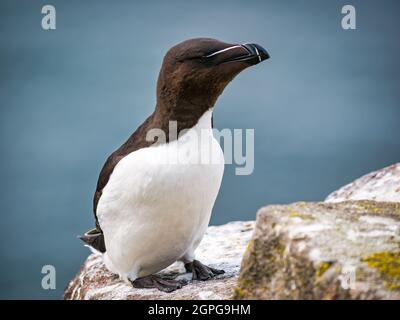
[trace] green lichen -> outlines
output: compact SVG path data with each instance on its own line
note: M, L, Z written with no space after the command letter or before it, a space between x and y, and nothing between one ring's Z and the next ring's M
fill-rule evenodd
M250 296L252 295L253 285L250 280L243 280L234 288L233 292L233 296L232 299L236 300L245 299Z
M245 292L242 288L238 287L235 287L234 290L233 295L235 298L235 299L239 300L244 298L245 296ZM232 297L231 299L233 299Z
M364 262L371 268L373 268L377 270L383 279L386 287L391 290L400 290L400 251L394 252L386 251L378 252L365 257L361 260Z
M283 268L282 261L282 257L285 251L285 247L280 237L276 237L267 242L265 242L259 239L252 240L249 242L246 250L244 256L241 269L241 274L238 280L237 285L234 289L233 295L233 299L252 299L256 298L255 288L260 285L265 288L268 288L268 285L276 272L277 272Z
M252 238L248 243L245 250L245 253L250 253L250 252L252 249L254 241Z
M318 278L322 277L325 272L331 267L332 263L333 262L323 262L319 263L316 269L316 274Z
M299 217L302 215L298 212L293 212L288 216L291 217Z
M314 218L311 215L302 213L295 211L293 211L290 215L289 213L289 217L294 218L294 217L298 217L304 219L312 220Z
M400 218L400 203L396 202L378 202L370 200L360 200L356 201L345 201L348 203L356 204L361 210L366 212L369 214L381 215L394 218Z

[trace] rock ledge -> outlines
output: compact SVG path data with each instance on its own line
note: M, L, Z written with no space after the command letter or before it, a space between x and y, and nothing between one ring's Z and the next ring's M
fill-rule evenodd
M268 206L258 211L255 233L245 254L234 298L239 299L400 299L400 203L365 201L348 201L339 203L307 203L303 202L280 206Z
M163 299L167 300L174 299L228 299L232 297L234 287L236 283L243 254L254 229L254 222L233 222L220 226L210 226L197 251L197 258L204 263L216 268L224 269L226 273L206 282L196 281L190 283L181 289L170 293L165 293L155 289L136 289L116 277L105 268L100 255L93 254L89 256L74 279L70 282L64 294L64 299L71 300L92 300L96 299L107 300L117 299L122 300L153 299ZM179 274L179 276L189 280L192 276L184 271L183 263L176 263L159 273L166 277Z

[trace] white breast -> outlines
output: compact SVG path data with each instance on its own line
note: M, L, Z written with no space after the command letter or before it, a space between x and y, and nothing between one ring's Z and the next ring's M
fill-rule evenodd
M104 233L107 251L105 259L109 268L123 277L133 278L158 272L186 254L191 254L197 246L207 228L214 203L220 187L224 168L224 162L222 150L212 134L211 121L212 109L199 118L197 125L178 139L169 143L138 150L123 158L114 169L109 181L104 189L97 208L97 214L100 225ZM200 143L198 138L201 134Z

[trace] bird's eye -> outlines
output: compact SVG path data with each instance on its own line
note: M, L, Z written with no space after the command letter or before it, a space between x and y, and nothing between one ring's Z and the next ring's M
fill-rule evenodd
M186 60L196 61L202 63L206 63L208 61L208 57L206 56L195 56L193 57L187 58Z

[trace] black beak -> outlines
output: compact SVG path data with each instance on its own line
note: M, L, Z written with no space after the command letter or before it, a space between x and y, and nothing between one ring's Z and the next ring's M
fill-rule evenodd
M246 61L253 62L252 64L256 64L261 62L270 58L270 56L266 50L261 46L257 44L250 43L246 43L241 46L246 49L248 52L248 56L242 58L241 57L242 61Z
M265 60L270 58L270 56L266 50L261 46L257 44L249 43L239 45L235 45L219 50L208 55L202 58L206 61L213 61L217 64L222 64L234 62L246 62L247 64L254 65L259 63Z

